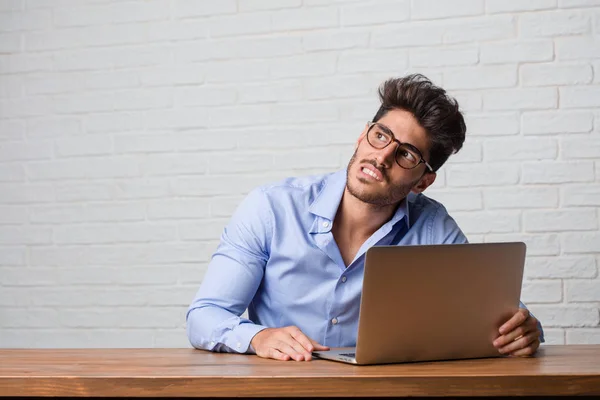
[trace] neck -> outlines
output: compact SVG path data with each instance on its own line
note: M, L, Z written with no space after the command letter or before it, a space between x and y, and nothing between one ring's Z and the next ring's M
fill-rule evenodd
M349 193L347 187L344 192L336 214L334 226L336 226L354 237L368 238L384 224L391 219L397 209L399 203L383 206L375 205L363 202Z

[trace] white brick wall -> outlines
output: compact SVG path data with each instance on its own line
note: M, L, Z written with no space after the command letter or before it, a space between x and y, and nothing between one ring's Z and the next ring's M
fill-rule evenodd
M188 346L184 331L184 313L199 284L223 227L244 195L256 185L289 176L329 171L346 166L355 138L377 109L376 88L387 77L422 71L458 98L467 118L468 134L464 149L442 169L429 195L443 201L473 242L523 240L529 245L522 298L545 325L548 343L600 343L600 92L600 2L596 0L368 0L225 0L79 1L18 0L0 2L0 347L157 347Z

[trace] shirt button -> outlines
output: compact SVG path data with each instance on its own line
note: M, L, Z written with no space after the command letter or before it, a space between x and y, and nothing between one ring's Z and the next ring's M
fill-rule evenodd
M326 222L322 222L324 223L322 224L324 228L328 228L330 224L328 221L324 221Z
M338 322L337 318L333 318L331 321L333 325L336 325Z
M341 279L342 282L346 282L347 281L347 277L345 276L344 275Z

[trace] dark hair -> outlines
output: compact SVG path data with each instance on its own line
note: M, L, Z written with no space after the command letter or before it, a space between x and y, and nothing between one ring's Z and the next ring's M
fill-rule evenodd
M387 79L379 88L379 94L381 105L372 122L377 121L392 109L402 109L411 112L427 133L430 141L430 158L429 163L435 172L446 162L450 155L457 152L461 149L465 139L466 127L463 116L459 110L458 102L446 94L445 90L435 85L427 78L420 74L412 74L404 77Z

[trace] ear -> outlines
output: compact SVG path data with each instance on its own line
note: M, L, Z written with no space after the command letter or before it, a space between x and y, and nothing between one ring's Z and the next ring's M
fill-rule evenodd
M357 140L356 144L355 145L355 150L356 150L362 141L364 139L365 139L369 126L368 123L365 126L365 127L361 134Z
M419 181L415 184L411 190L414 193L421 193L431 185L433 184L437 176L438 175L434 172L428 172L423 175Z

